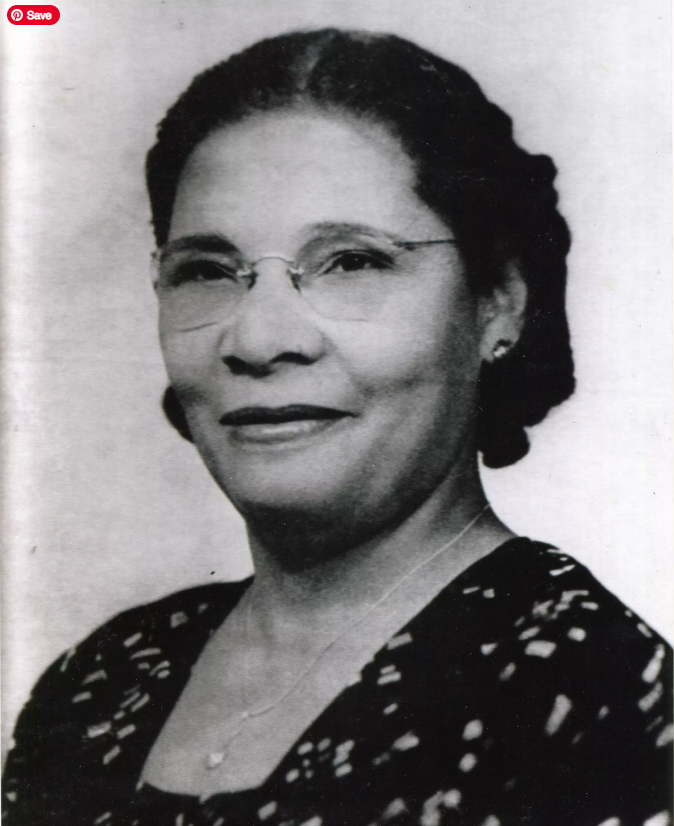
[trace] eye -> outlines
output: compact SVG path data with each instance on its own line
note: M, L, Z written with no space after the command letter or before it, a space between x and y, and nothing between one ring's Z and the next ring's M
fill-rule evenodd
M169 268L167 279L171 285L175 286L186 283L213 283L230 281L234 283L237 279L234 268L211 260L199 260L182 263L173 268Z
M393 264L388 257L381 253L368 252L364 251L345 251L332 257L325 268L325 272L345 272L352 273L367 270L380 270L389 268Z

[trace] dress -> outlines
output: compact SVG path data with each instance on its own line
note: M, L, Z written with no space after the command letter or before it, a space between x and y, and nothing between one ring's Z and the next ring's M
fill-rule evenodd
M204 801L138 784L143 764L207 640L236 604L251 580L193 588L120 614L54 663L41 678L19 720L5 771L3 798L7 826L241 826L368 826L372 824L436 826L666 826L669 822L671 762L671 651L665 642L569 556L549 546L522 538L507 542L452 581L378 652L362 670L360 681L346 688L306 730L263 785L256 789L215 795Z

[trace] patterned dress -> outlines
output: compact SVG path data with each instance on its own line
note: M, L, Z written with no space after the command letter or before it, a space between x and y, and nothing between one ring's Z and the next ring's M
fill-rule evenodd
M567 554L527 539L511 540L463 572L387 642L361 672L361 680L344 689L308 728L260 788L206 798L171 793L139 783L143 765L207 641L240 599L250 581L199 586L120 614L60 658L44 673L19 719L5 771L3 798L7 826L232 826L248 824L271 826L456 826L666 826L670 824L671 772L671 651L664 641Z

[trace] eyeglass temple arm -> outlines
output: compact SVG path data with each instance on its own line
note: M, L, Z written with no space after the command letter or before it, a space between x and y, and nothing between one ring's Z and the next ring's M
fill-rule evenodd
M418 246L442 244L451 244L458 245L458 240L451 238L453 239L439 239L423 240L415 241L417 240L393 241L396 246L407 248L413 248Z

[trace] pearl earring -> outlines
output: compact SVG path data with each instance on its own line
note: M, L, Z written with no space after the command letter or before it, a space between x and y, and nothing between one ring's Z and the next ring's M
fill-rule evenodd
M498 341L493 350L493 359L498 360L502 358L510 351L512 344L511 342L507 340L502 339Z

